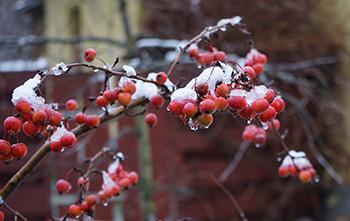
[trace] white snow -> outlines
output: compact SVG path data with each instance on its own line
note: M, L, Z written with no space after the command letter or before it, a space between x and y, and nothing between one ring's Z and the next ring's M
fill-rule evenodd
M72 134L72 132L68 131L64 126L62 123L61 126L57 128L57 130L50 136L49 141L59 141L61 137L67 134Z
M135 69L131 66L127 65L123 65L123 69L125 70L127 76L135 76L136 74L136 73Z
M14 89L11 100L14 105L19 101L23 99L24 100L28 102L34 109L34 110L42 108L45 104L45 99L42 97L37 95L34 89L35 88L41 83L41 77L38 73L32 78L28 79L24 84Z
M109 165L108 169L108 173L110 174L115 173L120 164L120 160L118 157L114 162Z
M67 70L68 72L68 68L67 65L61 62L61 63L58 64L50 69L49 73L54 75L57 76L58 76L66 72Z
M114 182L106 171L102 171L103 183L103 184L102 188L105 189L112 188L115 184Z
M135 85L136 85L136 91L133 95L132 98L135 99L143 97L146 98L150 99L152 97L158 94L158 88L155 84L141 81L142 80L138 80Z
M193 89L186 87L184 88L180 88L174 91L171 96L171 101L176 100L188 100L186 99L192 100L196 100L197 98L197 94L194 89Z
M295 166L300 170L306 169L307 168L311 168L312 166L311 162L308 159L305 153L306 152L300 151L290 150L283 160L281 166L286 167L291 166Z
M260 86L256 86L252 89L250 91L246 91L241 89L234 89L230 92L230 96L240 96L245 97L248 104L249 104L253 103L256 99L263 98L264 98L267 90L268 90L266 86L262 85L258 85Z

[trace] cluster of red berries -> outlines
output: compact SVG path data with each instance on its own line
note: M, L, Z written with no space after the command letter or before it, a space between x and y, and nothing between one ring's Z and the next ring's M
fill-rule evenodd
M253 124L251 125L247 125L243 131L242 136L243 141L249 142L253 142L256 144L255 145L259 146L265 143L266 139L266 131L267 130L270 131L278 130L280 127L280 122L278 119L274 119L270 121L269 121L266 129L261 127L259 127Z
M113 104L117 102L121 105L125 107L129 105L130 104L132 100L132 96L136 91L136 85L131 81L126 81L122 87L118 87L113 89L109 89L104 91L103 94L97 97L95 102L98 107L105 107L110 104Z
M10 145L10 141L13 136L17 138L17 134L23 131L24 134L31 137L41 135L44 137L48 137L60 124L62 120L62 116L59 112L52 109L48 107L43 108L34 110L28 102L24 100L19 100L15 105L15 112L14 116L10 116L5 119L3 123L3 127L5 131L5 135L8 139L0 140L0 159L7 161L16 158L16 159L23 158L27 153L27 148L26 144L17 142L14 144Z
M243 66L243 71L252 79L259 76L264 70L264 64L268 63L267 62L267 56L264 54L259 52L255 49L251 49L251 50L247 55L245 61L244 68Z
M214 47L210 47L209 50L203 53L200 53L198 48L197 45L193 44L188 48L187 52L189 56L190 57L194 59L195 59L198 64L207 65L213 64L214 62L219 61L224 61L226 58L226 53L223 51L219 51Z
M298 177L301 182L304 183L309 183L315 180L316 180L317 176L316 172L309 160L307 159L305 155L299 156L294 156L290 154L288 154L283 160L278 170L278 172L279 176L284 177L292 176L293 177Z
M137 173L133 171L130 172L126 171L122 165L119 165L116 170L105 175L103 175L108 177L110 183L102 185L102 190L99 191L98 194L90 194L80 199L78 203L71 204L68 208L67 213L68 217L77 218L83 213L89 215L93 214L94 209L97 203L101 203L106 204L113 196L117 196L124 190L128 189L132 185L138 184L139 178ZM59 194L65 194L69 193L72 188L72 186L67 180L61 179L56 182L56 188ZM79 177L77 183L78 187L84 187L84 191L89 191L90 182L88 178Z

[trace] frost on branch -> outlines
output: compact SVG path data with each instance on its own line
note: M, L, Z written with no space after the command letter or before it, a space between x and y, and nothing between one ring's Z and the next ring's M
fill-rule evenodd
M68 71L68 69L67 65L63 63L60 63L58 64L52 68L50 69L49 74L51 74L57 76L58 76Z
M11 100L14 105L16 105L18 101L23 100L27 101L34 109L34 110L42 108L45 104L45 99L42 97L37 95L35 89L40 85L42 78L39 74L37 74L32 78L28 79L24 84L14 89L12 96L12 100Z
M134 68L130 66L126 65L123 65L123 69L125 70L127 76L135 76L136 74L136 72Z

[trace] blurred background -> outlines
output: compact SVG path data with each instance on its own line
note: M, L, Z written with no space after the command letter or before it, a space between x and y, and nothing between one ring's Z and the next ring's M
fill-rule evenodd
M81 139L75 151L67 151L61 154L51 154L11 196L8 203L23 213L30 220L50 220L50 215L57 216L64 214L67 205L75 201L78 194L59 196L54 188L56 180L65 176L72 167L83 164L84 160L105 145L125 153L127 169L139 171L142 182L111 202L108 207L97 207L96 220L116 220L120 221L165 220L233 221L242 219L226 194L209 178L211 174L218 178L235 157L241 160L223 184L238 201L249 220L338 221L350 220L349 157L348 127L350 123L348 113L350 109L349 75L350 67L349 55L350 43L350 0L175 0L0 0L0 120L12 113L13 109L10 99L13 89L35 74L37 70L48 68L60 62L68 63L82 61L82 51L90 47L95 48L99 57L112 64L117 56L121 64L128 63L144 74L154 71L167 70L180 40L192 38L206 26L215 24L219 19L238 15L243 17L257 49L269 55L269 62L261 81L278 89L287 102L287 109L281 116L282 128L289 146L306 152L320 175L320 182L312 184L301 184L297 179L277 177L278 154L282 149L278 139L272 136L262 148L240 146L244 123L227 115L217 116L212 127L208 130L192 132L184 126L180 120L163 110L156 111L159 117L159 124L150 130L144 125L142 117L124 117L89 133ZM86 97L97 94L103 82L103 74L83 69L78 69L69 74L55 78L48 78L45 82L44 92L48 101L62 103L73 97L82 103ZM226 32L217 34L211 44L226 52L243 57L250 50L243 34L234 28ZM172 77L173 82L185 81L198 74L198 68L185 57ZM0 165L0 186L4 183L24 164L24 160ZM39 146L40 140L23 138L31 146L26 161ZM92 186L99 188L101 180L97 176ZM70 180L74 183L78 175L72 173ZM101 161L99 167L106 167L109 162Z

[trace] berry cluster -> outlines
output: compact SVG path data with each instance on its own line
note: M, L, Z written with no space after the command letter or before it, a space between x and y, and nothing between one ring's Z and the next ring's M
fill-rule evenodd
M299 152L292 150L288 152L288 153L283 160L278 170L278 172L279 176L283 177L294 176L292 177L297 176L301 182L305 183L309 183L313 181L317 181L317 175L315 170L310 162L307 158L305 153L301 151Z
M265 143L266 139L266 131L262 128L255 125L247 125L244 130L242 134L242 139L245 141L249 142L253 142L257 145L261 145Z
M108 201L114 196L118 196L122 191L128 189L132 185L138 184L139 178L137 173L133 171L129 172L120 163L122 159L117 157L117 160L108 167L108 172L102 170L103 182L102 189L96 194L89 193L90 191L90 181L87 174L78 178L77 185L83 193L80 198L76 203L69 205L67 212L67 217L78 218L84 213L89 216L93 216L94 211L96 204L101 203L107 205ZM70 192L72 188L72 186L67 180L63 179L59 179L56 183L56 188L59 194L66 194Z
M209 50L205 52L201 53L199 50L198 46L196 44L192 44L188 49L187 52L189 56L190 57L194 59L195 59L198 64L207 65L213 64L214 62L219 61L225 61L226 57L227 57L225 52L224 51L220 51L214 47L209 47Z

